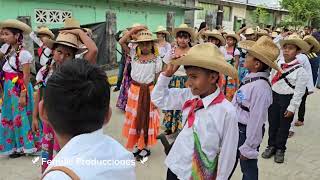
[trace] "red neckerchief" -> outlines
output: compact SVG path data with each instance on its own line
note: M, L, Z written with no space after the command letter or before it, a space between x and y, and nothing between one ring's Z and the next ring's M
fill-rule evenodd
M281 69L282 69L284 70L289 68L298 64L300 64L297 60L295 63L291 64L286 63L282 64L281 65ZM280 78L282 74L279 70L276 75L273 77L272 82L271 80L272 85L276 83Z
M188 123L188 127L191 128L195 120L195 111L200 109L203 108L203 104L202 99L196 98L191 100L186 101L182 109L183 110L184 110L189 107L191 107L191 108L187 117ZM210 106L216 104L221 103L225 98L224 94L221 91L220 94L208 105Z

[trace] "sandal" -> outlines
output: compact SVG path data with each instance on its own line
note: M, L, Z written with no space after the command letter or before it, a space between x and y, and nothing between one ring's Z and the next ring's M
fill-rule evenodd
M14 152L14 153L9 155L9 158L16 159L14 158L18 158L25 155L24 153L20 153Z
M143 148L145 149L142 149L140 153L136 156L136 160L138 161L142 161L143 160L147 157L151 155L151 151L147 149Z
M300 127L298 126L303 126L304 124L304 122L297 120L299 121L296 121L294 125Z
M295 133L296 132L290 131L289 130L288 138L294 137L293 136Z
M132 153L133 153L134 157L138 156L140 154L141 150L137 148L139 147L136 146L135 147Z

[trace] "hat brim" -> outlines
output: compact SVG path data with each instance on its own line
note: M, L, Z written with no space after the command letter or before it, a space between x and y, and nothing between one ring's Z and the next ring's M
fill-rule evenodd
M46 35L50 37L52 39L54 39L55 35L51 32L50 32L39 31L35 33L38 35Z
M165 30L160 30L162 31L156 31L154 32L155 34L160 33L167 34L165 35L170 35L170 33L169 32Z
M30 28L27 24L26 24L22 22L21 23L19 22L20 23L14 22L1 22L0 25L1 30L3 28L13 28L18 29L22 31L24 32L22 33L29 34L32 32L31 26Z
M176 37L178 32L184 31L185 32L189 33L191 37L191 40L194 41L195 41L196 35L193 29L194 28L175 28L173 31L174 36Z
M261 53L259 49L253 49L249 48L248 50L247 48L248 53L254 57L261 61L270 67L280 72L282 72L282 70L277 64L274 60L268 58L263 55L263 51L265 51L265 49L261 49Z
M54 49L52 48L57 44L65 45L66 46L77 49L78 50L80 49L77 45L66 41L56 41L49 39L45 41L45 42L50 49Z
M223 58L219 60L213 61L211 60L213 59L208 59L207 57L203 57L200 55L193 55L189 54L191 55L187 55L180 58L172 61L171 63L175 65L194 66L215 71L231 77L237 79L238 77L238 73L236 69L231 65L226 62Z
M229 37L233 37L232 38L236 39L237 43L240 41L240 36L239 36L235 34L227 34L226 33L225 38Z
M159 40L157 38L153 38L151 39L137 40L133 40L129 42L133 43L146 42L155 42Z
M292 44L298 46L304 53L309 51L310 49L310 47L308 43L301 39L288 39L286 40L280 40L280 46L282 47L287 44Z
M238 47L239 47L243 49L248 49L252 47L255 43L255 41L249 40L243 40L245 41L241 41L238 43Z
M220 41L220 45L223 46L227 45L226 44L226 41L224 37L222 35L211 33L205 33L204 35L208 38L209 37L213 37L219 40Z
M307 38L303 40L312 45L312 47L310 51L315 52L313 53L318 53L320 50L320 45L318 41L317 43L317 40L313 38Z

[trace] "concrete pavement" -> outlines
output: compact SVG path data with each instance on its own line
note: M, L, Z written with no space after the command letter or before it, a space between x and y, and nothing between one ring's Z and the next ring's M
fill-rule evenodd
M261 180L320 180L320 140L319 142L320 133L319 129L320 125L320 120L319 116L320 108L320 91L317 91L316 93L308 97L307 104L306 118L304 126L295 128L296 132L295 136L289 140L287 145L288 149L286 153L285 163L281 164L274 163L273 159L266 160L259 157L260 177ZM25 157L14 159L9 159L6 157L0 157L0 180L32 179L33 180L39 179L40 175L40 165L39 163L35 165L31 162L34 157ZM149 159L145 164L137 163L136 171L138 180L163 180L166 176L166 168L164 164L165 155L160 141L155 147L151 149L151 155ZM105 133L111 136L123 144L125 144L125 140L121 135L122 125L124 121L124 114L114 107L115 105L118 93L112 93L111 101L113 109L112 121L104 128ZM233 180L237 180L241 179L240 169L239 165L232 179ZM262 152L266 146L267 138L267 134L265 134L264 140L261 149Z

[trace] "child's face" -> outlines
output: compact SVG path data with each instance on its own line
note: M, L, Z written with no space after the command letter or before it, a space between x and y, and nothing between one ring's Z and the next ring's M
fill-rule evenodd
M164 33L158 33L156 34L158 39L165 39L165 35L166 36Z
M3 33L2 37L5 43L12 45L16 44L19 37L19 34L16 34L16 35L9 30L7 29L3 29L2 32Z
M290 44L285 44L282 49L283 51L283 55L286 62L290 62L294 60L296 57L296 56L299 52L298 47L296 45Z
M226 40L227 45L230 47L230 46L234 46L236 42L233 37L227 37Z
M214 37L208 37L208 42L209 42L217 46L220 44L220 40Z
M248 69L250 73L251 72L258 72L259 70L260 69L261 69L263 65L262 64L260 61L256 60L254 56L250 55L250 53L247 53L244 64L244 67Z
M74 58L75 56L75 55L72 49L70 48L66 48L63 46L57 46L57 47L53 52L53 58L57 64L61 64L60 65L67 60L70 60Z
M196 67L188 67L186 70L186 71L188 78L186 84L191 90L193 95L204 96L204 97L212 93L212 87L215 86L218 79L218 73L210 73L204 69Z
M176 38L177 43L179 47L184 48L188 47L189 46L190 38L186 37L180 37L180 36Z
M249 35L245 35L246 39L247 40L251 40L255 41L256 36L254 35L256 34L251 34Z
M147 55L151 53L152 51L152 47L153 43L150 41L146 42L140 42L138 45L141 50L141 53L145 55Z

